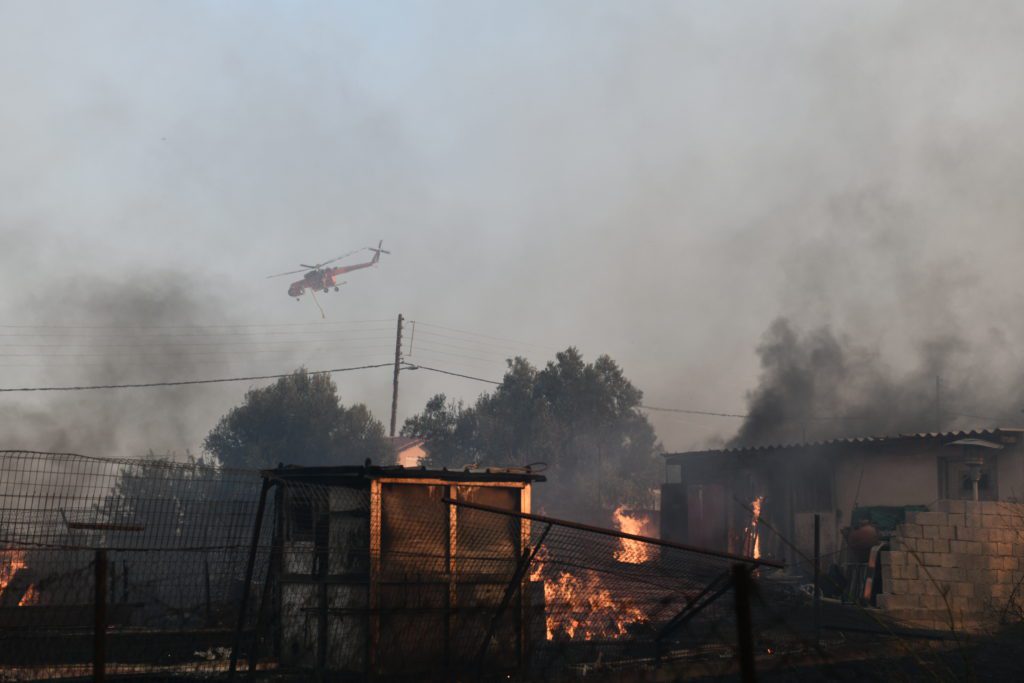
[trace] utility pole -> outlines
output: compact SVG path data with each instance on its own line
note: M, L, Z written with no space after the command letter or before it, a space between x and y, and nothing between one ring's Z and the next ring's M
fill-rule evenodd
M399 381L401 358L403 323L403 315L399 314L397 320L397 327L394 368L393 383L393 390L390 425L390 436L395 437L397 412Z
M942 430L941 394L941 378L937 375L935 379L935 400L936 422L936 432L941 434Z

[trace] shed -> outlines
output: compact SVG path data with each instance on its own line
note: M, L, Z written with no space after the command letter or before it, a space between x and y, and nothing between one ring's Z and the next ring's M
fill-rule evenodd
M264 479L276 486L270 579L276 616L273 648L281 668L335 674L413 677L465 669L477 661L479 642L490 643L486 658L489 671L515 671L525 660L529 641L529 591L520 591L516 603L501 611L500 624L491 620L510 583L516 580L516 566L529 541L529 520L514 516L484 515L470 508L450 504L448 500L481 504L515 513L530 513L531 483L545 479L527 469L436 470L371 466L363 467L287 467L263 472Z
M778 532L762 539L762 553L791 564L813 553L814 514L821 518L821 553L832 557L843 551L842 532L875 508L922 509L937 500L1019 501L1024 494L1024 431L1013 427L966 432L924 433L839 439L823 442L786 444L665 454L668 478L662 489L661 538L712 549L741 551L745 533L751 529L751 503L761 498L763 526Z

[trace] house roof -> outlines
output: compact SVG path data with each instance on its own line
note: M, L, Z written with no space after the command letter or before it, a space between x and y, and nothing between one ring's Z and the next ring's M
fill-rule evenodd
M714 455L766 454L784 451L805 451L815 449L839 449L851 447L879 446L912 441L938 441L949 442L965 439L992 440L998 443L1016 443L1021 434L1024 434L1024 428L1010 428L1005 427L993 429L946 432L926 432L883 436L851 437L812 442L752 446L748 447L713 449L662 454L671 465L691 457Z
M377 479L435 479L454 482L525 482L546 481L545 477L532 471L529 467L519 468L488 468L452 470L444 469L429 469L422 467L382 466L366 465L368 466L318 466L314 467L286 466L260 471L264 479L291 481L328 485L334 484L351 485L355 482Z
M395 452L399 453L410 448L423 445L425 443L425 439L418 437L413 437L397 436L395 437L389 437L390 444Z

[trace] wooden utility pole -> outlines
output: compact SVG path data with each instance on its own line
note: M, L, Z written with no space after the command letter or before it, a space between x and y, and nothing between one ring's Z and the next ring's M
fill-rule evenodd
M397 327L394 368L393 383L393 391L390 424L390 436L395 437L396 427L399 381L402 343L403 323L403 315L399 314L397 320Z

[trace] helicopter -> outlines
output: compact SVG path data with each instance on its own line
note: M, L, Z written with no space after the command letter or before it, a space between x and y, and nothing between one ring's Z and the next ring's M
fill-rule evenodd
M339 286L346 283L336 281L337 276L356 270L377 265L380 259L381 254L391 254L382 248L382 239L376 248L368 247L350 252L324 262L314 265L300 264L304 270L299 270L268 276L268 279L305 272L303 279L290 284L288 290L289 295L299 300L308 288L312 291L321 290L327 294L332 286L335 291L339 291ZM374 251L374 256L370 261L343 266L324 267L364 250Z

